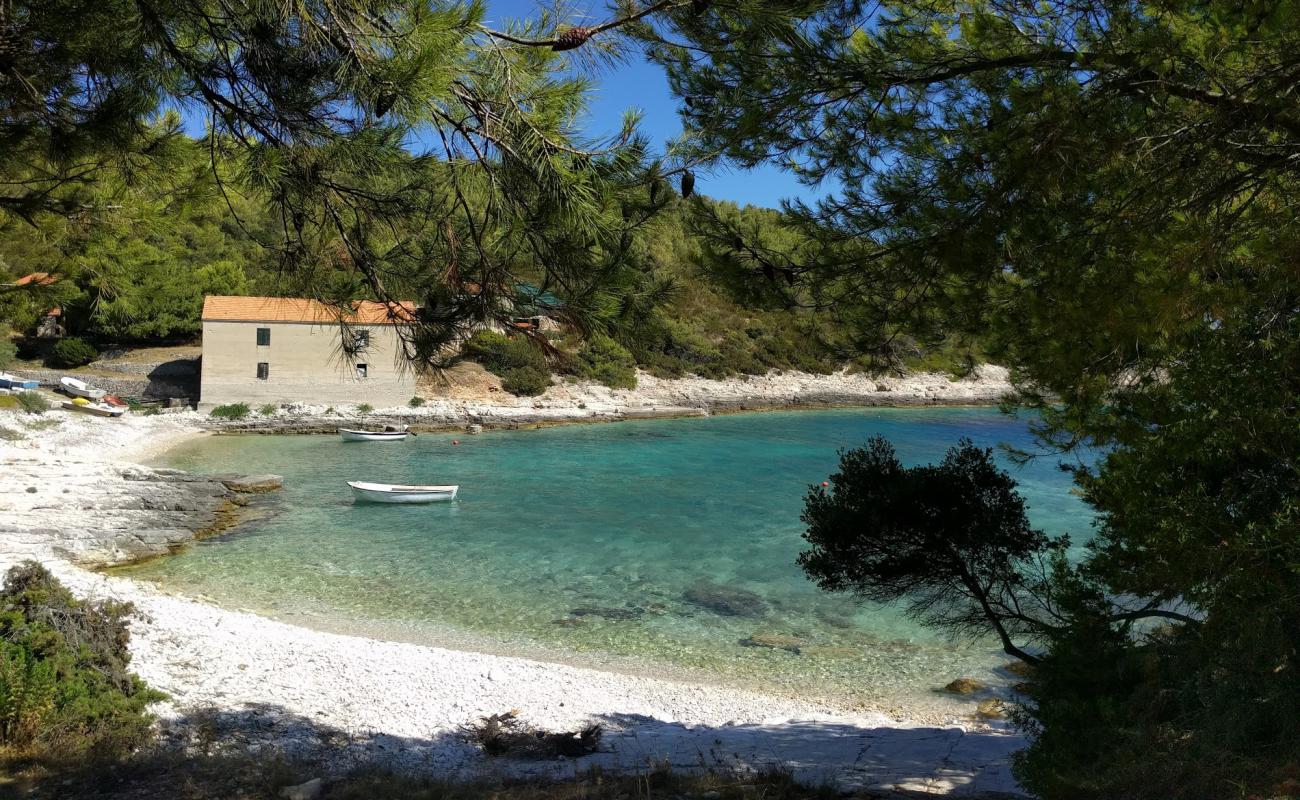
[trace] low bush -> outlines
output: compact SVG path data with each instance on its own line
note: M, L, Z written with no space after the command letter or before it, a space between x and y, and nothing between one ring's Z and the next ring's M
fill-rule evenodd
M145 710L147 705L165 697L149 688L129 670L129 604L79 601L43 567L30 561L9 569L0 597L0 716L0 743L7 756L60 764L72 760L95 761L121 758L147 743L153 736L153 719Z
M423 397L416 396L409 399L408 406L412 408L418 408L423 406L426 402Z
M521 336L512 338L498 333L483 331L477 333L466 342L463 351L465 355L479 362L487 369L502 379L504 389L512 394L528 396L540 394L551 384L551 370L544 354L526 338Z
M636 373L636 361L628 350L608 336L595 335L580 348L577 358L577 372L581 377L601 383L611 388L633 389L637 386Z
M551 384L552 377L549 370L530 366L506 369L501 375L503 390L518 396L535 396L544 393Z
M72 368L86 365L97 359L100 355L98 349L81 338L71 337L58 341L51 349L45 360L47 366L55 368Z
M17 347L10 337L10 328L6 325L0 324L0 370L7 369L16 357L17 353Z
M0 427L0 440L11 441L20 441L26 439L26 434L21 431L1 426Z
M515 710L483 717L475 724L462 727L462 733L468 741L480 747L486 755L533 759L575 758L593 753L598 750L603 731L599 724L589 725L576 732L552 732L539 729L520 720Z
M355 409L358 414L367 414L374 410L372 405L365 403L363 403L356 406Z
M246 418L251 412L251 407L246 403L235 403L218 406L212 409L209 416L218 418L236 420Z
M40 414L50 409L50 404L40 393L33 391L24 391L17 394L16 396L19 407L28 414Z
M274 416L278 410L278 406L274 404L264 404L259 409L259 414L263 416Z

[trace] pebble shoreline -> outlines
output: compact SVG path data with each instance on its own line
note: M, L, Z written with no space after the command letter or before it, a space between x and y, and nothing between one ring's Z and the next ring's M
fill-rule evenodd
M502 774L561 776L596 765L614 769L643 769L649 764L748 770L781 765L802 779L853 788L901 789L959 795L1018 792L1008 758L1024 741L997 723L920 724L722 687L689 684L563 665L321 632L168 594L153 586L84 569L167 553L238 513L244 493L230 476L197 476L135 465L206 429L240 429L193 412L108 420L51 412L58 425L0 445L0 568L31 557L46 564L79 595L133 602L139 613L132 635L133 667L146 681L172 697L157 709L167 735L182 740L197 726L214 726L245 751L320 759L323 775L369 762L448 778ZM541 398L492 403L473 399L434 399L421 409L385 409L364 418L402 420L414 426L489 424L508 427L806 405L879 405L992 402L1008 391L1004 372L987 366L971 381L951 383L936 376L912 376L887 386L860 376L775 376L727 381L644 381L630 394L584 385L558 385ZM594 720L607 728L602 753L572 761L533 763L488 760L460 738L459 726L516 707L530 724L569 731ZM335 428L340 419L319 419L324 410L304 405L251 421L268 430ZM0 411L0 426L23 432L30 419Z

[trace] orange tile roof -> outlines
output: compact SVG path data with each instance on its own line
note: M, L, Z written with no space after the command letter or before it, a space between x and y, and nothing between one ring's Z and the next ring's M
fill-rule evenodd
M34 272L17 279L14 283L15 286L21 286L34 283L41 286L46 286L54 284L59 280L58 276L45 272Z
M408 301L389 303L374 301L352 301L352 311L310 299L233 296L207 296L204 300L202 321L284 322L309 323L392 324L413 321L416 306Z

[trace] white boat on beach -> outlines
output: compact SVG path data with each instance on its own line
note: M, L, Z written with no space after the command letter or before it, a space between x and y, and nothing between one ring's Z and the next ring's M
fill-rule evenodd
M26 379L4 372L0 372L0 388L9 389L17 391L24 390L34 390L38 388L39 384L37 380Z
M382 431L373 431L339 428L338 431L344 441L401 441L413 435L404 425L401 429L389 428Z
M77 411L103 417L120 417L128 410L126 406L117 406L102 402L91 402L83 398L78 398L71 401L66 401L61 404L65 410Z
M460 487L456 485L443 486L413 485L395 485L365 482L348 482L358 500L381 503L427 503L454 500Z
M101 400L105 395L107 391L90 386L84 381L68 376L60 378L60 383L61 387L65 393L75 397L85 398L91 400Z

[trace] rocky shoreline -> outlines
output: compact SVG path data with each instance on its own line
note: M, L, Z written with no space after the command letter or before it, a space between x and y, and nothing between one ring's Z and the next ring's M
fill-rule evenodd
M338 407L299 403L276 407L272 413L256 412L237 420L206 418L202 424L209 430L234 433L333 433L340 426L405 425L418 432L453 430L477 425L485 429L515 429L579 423L614 422L639 419L687 417L742 412L864 407L993 406L1014 391L1005 368L982 364L971 376L957 380L931 373L902 376L876 376L845 372L823 375L794 372L775 372L760 376L742 376L720 380L690 377L668 380L640 372L637 389L613 389L583 381L558 382L539 397L514 397L499 390L499 382L489 377L478 387L453 386L416 407L406 406L360 412L356 407Z
M275 477L202 476L134 464L206 429L241 430L194 412L104 420L73 414L48 414L43 422L0 411L0 425L22 438L0 442L0 568L31 558L43 562L78 594L133 603L140 614L132 627L133 666L145 680L172 698L156 709L169 738L182 744L214 725L228 732L245 752L319 760L326 776L366 763L462 779L489 774L562 776L591 767L640 771L650 762L680 767L752 770L781 765L805 781L834 783L843 788L900 789L967 796L1017 791L1008 758L1023 742L998 722L959 720L938 724L901 720L719 686L699 685L549 663L315 631L165 593L155 587L85 569L164 555L221 529L259 506L257 491L274 490ZM559 386L540 399L504 403L458 399L432 400L433 408L404 408L353 416L371 425L384 418L420 426L440 418L450 426L494 424L510 427L660 415L774 407L800 378L736 382L737 394L706 395L707 384L643 385L634 399L592 386ZM513 707L538 727L568 730L596 721L607 729L602 752L575 761L519 763L487 759L458 733L464 724ZM345 416L299 406L252 418L244 426L275 432L334 429ZM953 402L988 402L998 381L982 379L944 396ZM850 405L886 405L823 384L824 394Z
M118 566L174 553L194 541L214 535L238 523L241 508L248 505L250 496L280 489L279 476L194 475L178 470L79 461L67 462L36 458L6 458L4 473L0 477L0 496L13 499L0 505L0 533L7 555L15 558L62 559L81 567L96 568Z

